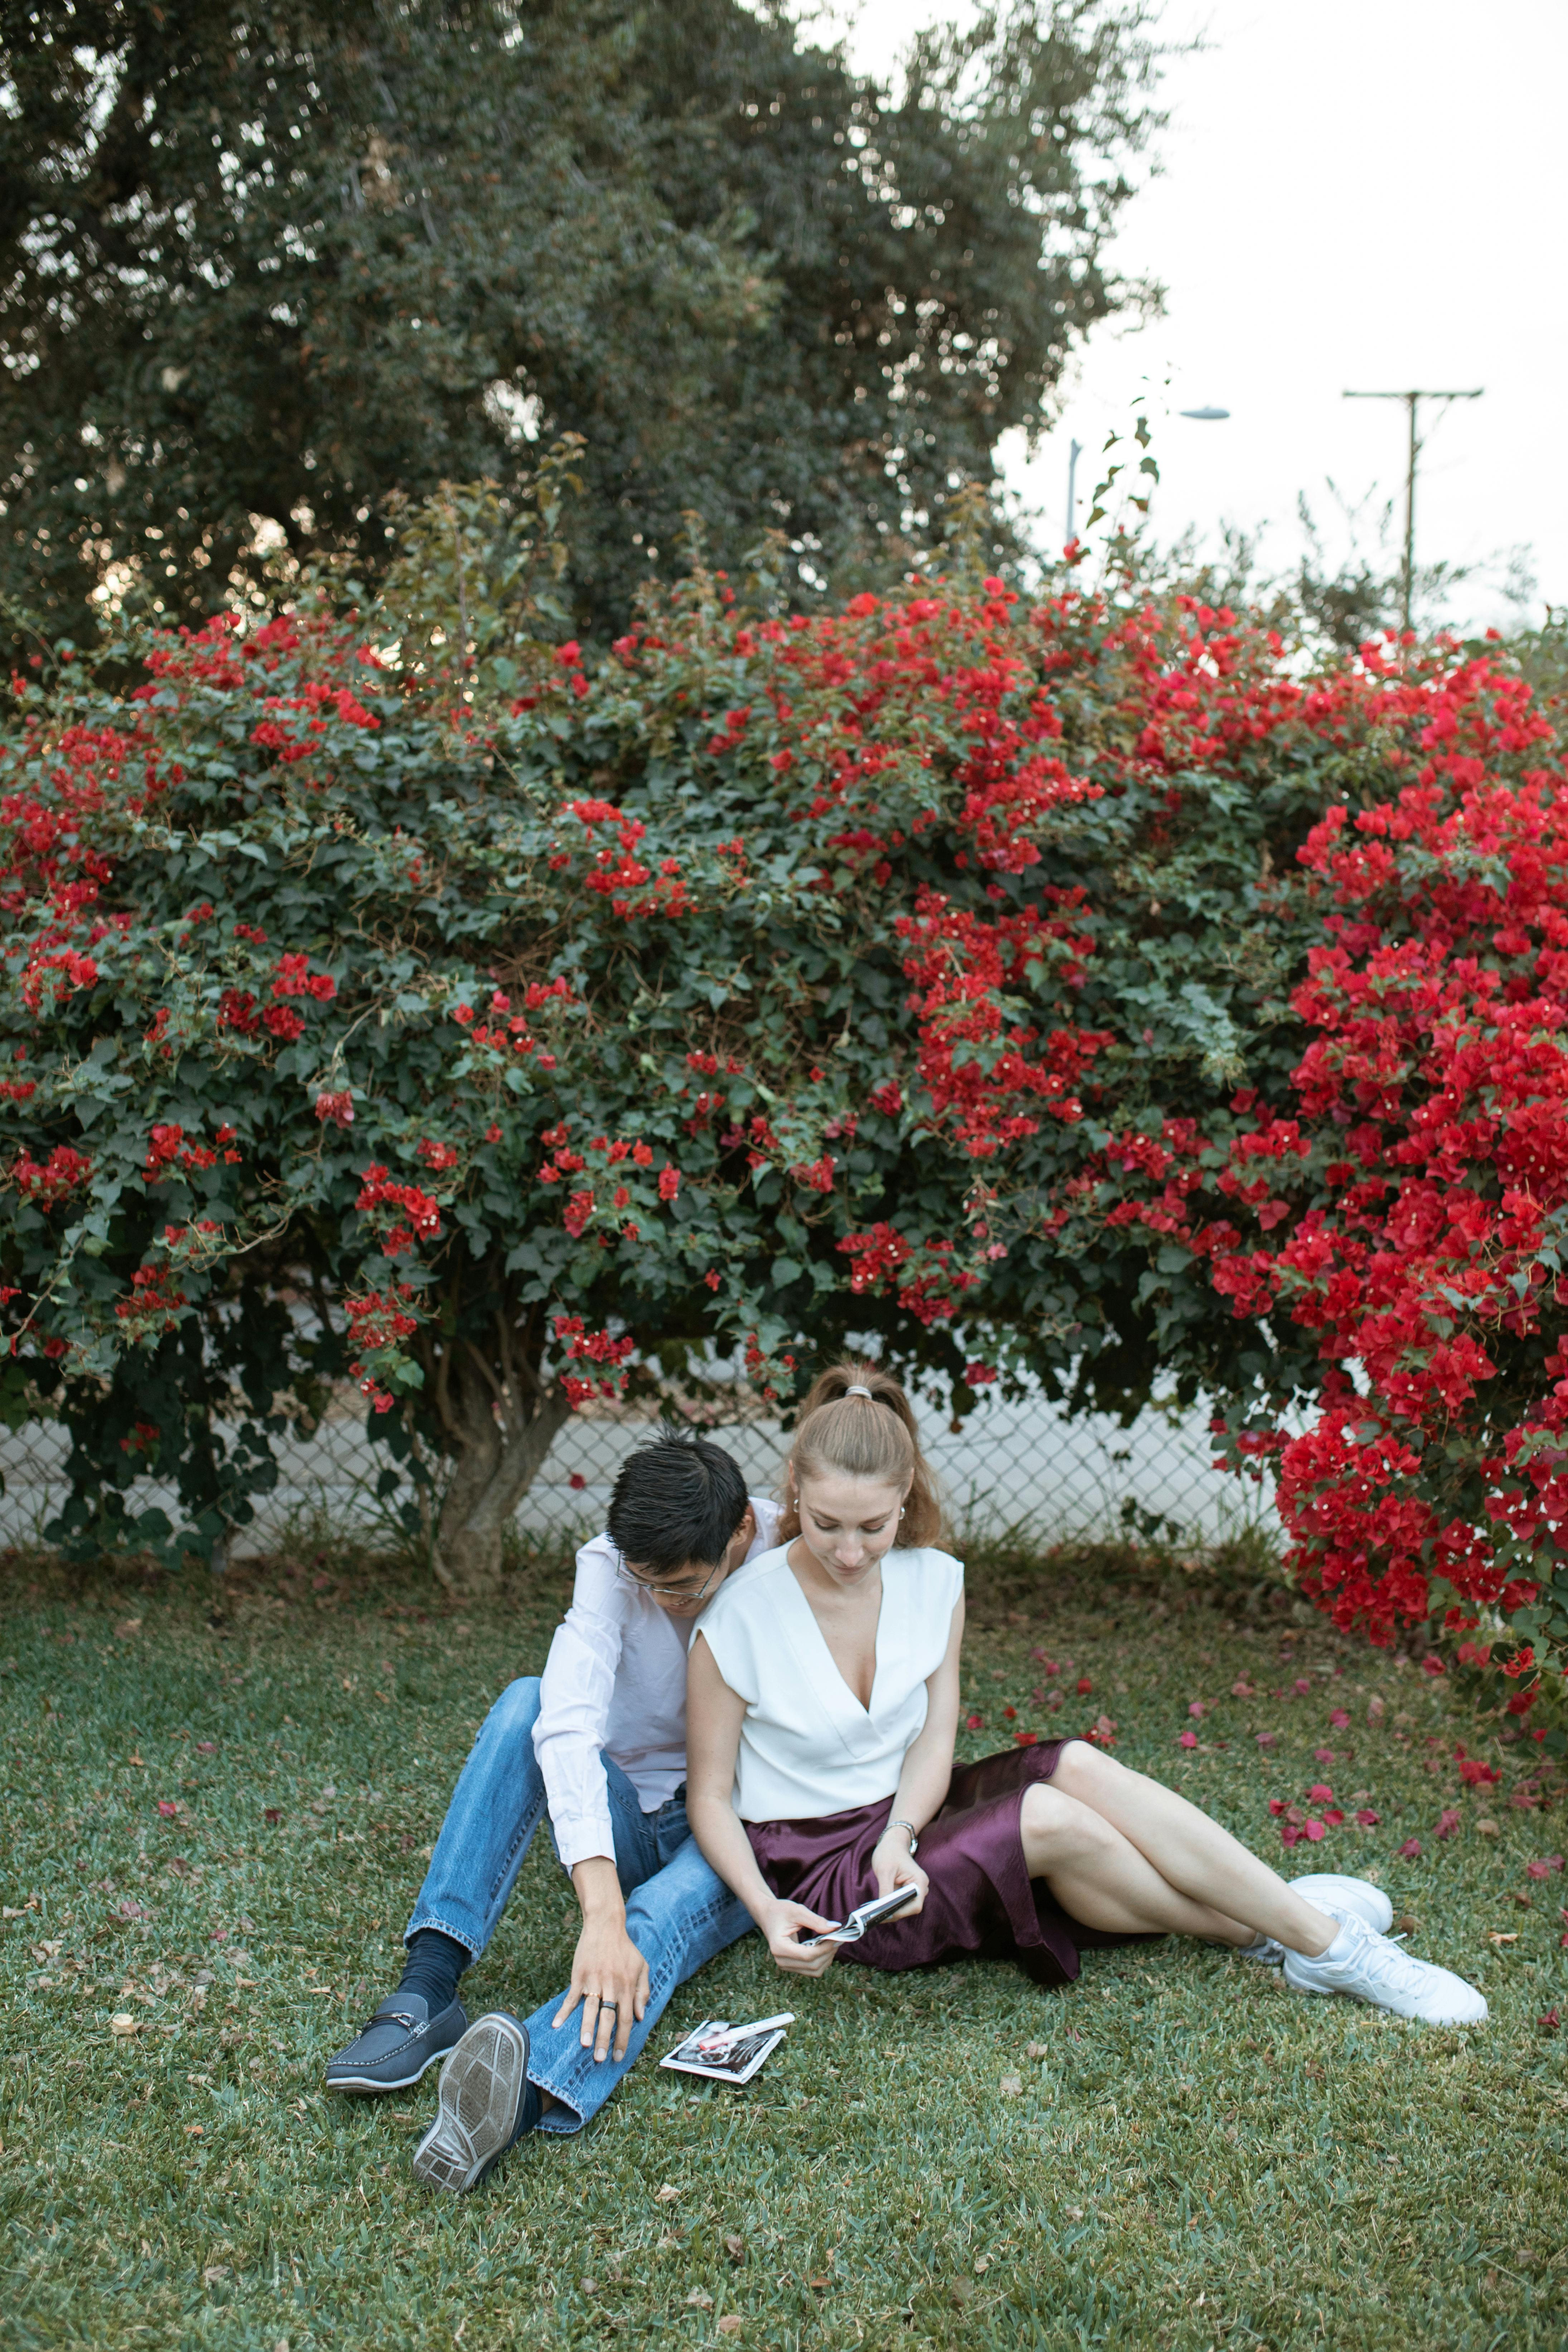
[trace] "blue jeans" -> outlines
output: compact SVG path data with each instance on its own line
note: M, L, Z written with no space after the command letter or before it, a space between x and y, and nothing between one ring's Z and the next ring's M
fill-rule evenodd
M531 2042L530 2078L562 2104L544 2115L542 2130L575 2132L595 2114L637 2057L676 1987L751 1927L750 1916L705 1861L688 1828L683 1793L645 1814L636 1788L610 1758L605 1757L616 1867L626 1906L626 1934L648 1964L650 1989L644 2018L634 2024L625 2059L598 2061L580 2044L581 2007L558 2030L552 2022L566 1994L558 1995L526 2020ZM541 1701L537 1677L511 1682L489 1711L454 1792L405 1937L425 1928L437 1928L478 1956L485 1948L506 1906L547 1801L531 1739Z

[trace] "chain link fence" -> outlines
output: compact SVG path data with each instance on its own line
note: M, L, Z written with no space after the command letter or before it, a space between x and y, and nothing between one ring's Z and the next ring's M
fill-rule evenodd
M1179 1413L1152 1405L1127 1428L1108 1416L1068 1417L1042 1399L1022 1402L986 1401L956 1432L935 1408L921 1407L923 1444L939 1478L955 1531L973 1539L1006 1537L1045 1546L1073 1538L1137 1536L1194 1545L1211 1543L1273 1519L1268 1491L1214 1468L1206 1408ZM343 1391L314 1434L278 1444L279 1486L258 1501L255 1523L238 1532L235 1557L271 1553L331 1531L405 1547L412 1488L395 1475L391 1456L367 1434L362 1400L352 1388ZM648 1436L656 1410L647 1403L632 1407L590 1406L564 1425L516 1516L521 1534L565 1543L602 1526L613 1482L626 1454ZM0 1547L42 1544L44 1528L65 1500L66 1432L47 1420L0 1434ZM735 1408L701 1416L741 1463L752 1492L773 1492L786 1442L778 1422L738 1389ZM138 1480L128 1499L133 1511L158 1505L179 1522L174 1491L152 1476Z

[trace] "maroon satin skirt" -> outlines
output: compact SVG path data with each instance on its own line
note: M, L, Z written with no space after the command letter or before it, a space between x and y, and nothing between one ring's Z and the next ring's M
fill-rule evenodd
M873 1926L860 1940L840 1947L838 1958L892 1972L977 1958L1014 1959L1036 1982L1054 1988L1079 1977L1080 1950L1152 1940L1152 1937L1096 1929L1071 1919L1041 1881L1030 1880L1021 1843L1021 1807L1026 1788L1051 1776L1067 1740L1051 1740L999 1753L954 1769L945 1803L920 1836L919 1861L931 1878L923 1909L916 1917ZM778 1896L802 1904L823 1917L840 1920L877 1892L870 1859L891 1813L892 1798L831 1816L743 1824L763 1875Z

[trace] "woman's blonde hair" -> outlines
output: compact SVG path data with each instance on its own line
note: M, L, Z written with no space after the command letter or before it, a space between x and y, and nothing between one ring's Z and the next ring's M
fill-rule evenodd
M820 1373L805 1400L786 1465L777 1541L789 1542L801 1532L795 1490L800 1478L833 1472L908 1487L899 1535L900 1545L915 1547L934 1543L942 1533L942 1514L933 1475L921 1452L914 1413L904 1390L894 1377L870 1363L843 1360ZM850 1394L853 1388L869 1394Z

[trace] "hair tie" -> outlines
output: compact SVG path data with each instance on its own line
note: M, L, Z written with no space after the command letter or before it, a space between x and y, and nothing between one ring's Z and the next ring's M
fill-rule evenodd
M873 1393L869 1388L864 1385L857 1383L848 1385L845 1391L845 1397L860 1396L871 1401L875 1401Z

